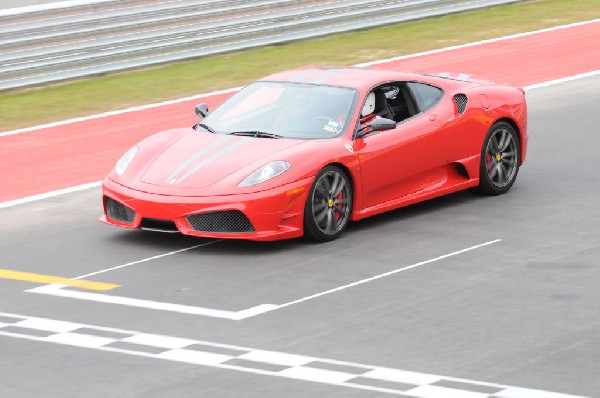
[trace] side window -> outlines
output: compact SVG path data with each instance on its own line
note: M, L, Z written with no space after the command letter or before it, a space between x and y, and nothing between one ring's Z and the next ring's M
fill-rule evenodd
M434 106L443 96L443 92L440 88L423 83L409 82L408 85L412 92L420 112L422 112Z

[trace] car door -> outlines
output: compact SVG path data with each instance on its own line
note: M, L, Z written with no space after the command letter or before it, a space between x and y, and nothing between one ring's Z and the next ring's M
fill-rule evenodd
M440 126L436 114L422 108L435 106L444 94L441 90L436 94L438 98L424 102L416 99L408 84L401 83L398 101L391 100L393 107L398 110L400 99L407 102L408 115L399 117L407 117L398 122L395 129L371 134L356 140L355 146L358 150L363 183L363 203L366 208L390 201L425 189L439 170L445 166L445 155L446 149L443 144L438 140L437 133Z

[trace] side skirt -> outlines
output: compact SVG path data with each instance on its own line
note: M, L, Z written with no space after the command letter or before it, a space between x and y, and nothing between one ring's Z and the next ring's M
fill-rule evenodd
M356 211L352 214L351 220L356 221L371 216L402 207L438 197L477 186L479 183L479 178L474 178L449 186L443 186L442 188L432 191L424 190L383 203L360 210Z

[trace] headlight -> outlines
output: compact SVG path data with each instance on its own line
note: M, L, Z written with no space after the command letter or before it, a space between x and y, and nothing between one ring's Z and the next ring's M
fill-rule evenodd
M283 173L291 167L290 163L283 161L275 161L267 164L263 166L251 174L238 184L238 187L243 187L250 186L267 181Z
M123 175L128 166L135 156L139 149L136 145L130 149L120 158L115 167L115 170L118 175Z

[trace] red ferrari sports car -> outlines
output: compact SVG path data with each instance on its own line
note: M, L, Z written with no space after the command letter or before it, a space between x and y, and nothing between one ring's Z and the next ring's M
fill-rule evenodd
M173 232L196 236L258 240L274 240L304 236L317 241L327 241L339 237L349 222L463 189L474 188L485 194L496 195L509 191L525 158L527 143L527 109L524 91L466 75L427 75L366 68L305 68L275 74L248 85L210 113L204 103L195 108L202 120L194 127L170 130L150 136L126 152L103 182L104 215L99 220L115 226Z

